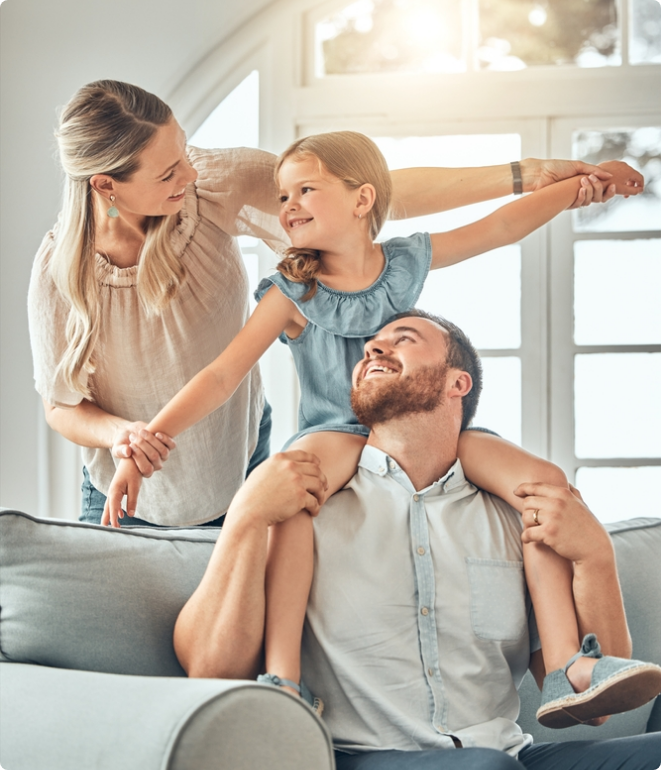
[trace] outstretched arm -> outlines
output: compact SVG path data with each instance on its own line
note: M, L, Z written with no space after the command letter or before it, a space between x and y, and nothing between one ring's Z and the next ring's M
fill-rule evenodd
M166 405L146 427L149 432L176 436L222 405L230 398L246 375L274 340L291 323L294 306L276 287L272 287L266 294L244 327L220 356L191 379ZM134 515L141 482L141 478L133 460L121 460L109 489L101 523L118 526L118 520L123 516L121 505L123 497L127 496L127 511L130 516Z
M399 219L426 215L508 195L513 192L512 168L508 163L489 167L455 168L411 168L392 171L393 191L391 219ZM616 193L612 188L612 175L606 164L596 166L579 161L559 160L539 160L530 158L520 161L523 188L523 192L534 192L564 179L578 176L586 181L577 185L575 199L567 205L571 208L608 200ZM632 195L642 190L644 180L640 173L627 166L626 181Z
M483 219L452 231L433 234L431 238L433 255L432 260L432 269L448 266L493 249L519 241L571 205L581 184L581 177L573 177L543 188L530 195L507 204ZM630 195L642 191L642 187L633 192L628 183L628 165L614 161L607 164L617 194Z

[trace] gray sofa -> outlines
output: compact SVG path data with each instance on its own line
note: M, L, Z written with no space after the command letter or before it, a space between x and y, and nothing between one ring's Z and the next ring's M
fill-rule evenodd
M276 689L246 681L188 680L179 666L172 647L172 628L179 610L199 582L219 530L109 529L67 521L39 520L19 512L4 511L0 513L0 762L5 770L175 770L333 769L332 743L325 727L302 702ZM611 526L634 644L634 656L661 664L661 519L638 519ZM601 728L577 727L562 731L541 729L534 718L540 695L529 677L522 686L521 726L538 741L620 736L661 730L661 701L613 718Z

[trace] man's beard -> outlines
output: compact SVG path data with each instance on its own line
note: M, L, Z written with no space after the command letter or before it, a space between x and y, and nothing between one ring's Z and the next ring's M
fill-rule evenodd
M351 405L360 423L368 427L383 423L402 416L411 414L431 412L443 402L444 387L449 366L445 363L417 369L413 375L397 378L390 382L379 382L376 378L372 380L360 380L359 385L352 388L351 395ZM384 375L385 380L389 375Z

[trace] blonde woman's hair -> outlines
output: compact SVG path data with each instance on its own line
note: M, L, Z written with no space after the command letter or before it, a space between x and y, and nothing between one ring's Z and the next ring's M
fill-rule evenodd
M68 387L88 398L92 396L87 380L95 369L93 354L101 322L99 287L95 272L95 211L90 178L96 174L106 174L119 182L127 182L139 167L139 157L159 127L168 123L172 117L171 109L159 98L133 85L111 80L102 80L83 86L63 109L56 134L61 163L66 175L63 202L53 252L48 266L55 284L70 307L66 327L66 347L58 369ZM166 306L179 289L185 273L171 246L170 234L177 221L177 216L147 217L146 236L138 264L137 283L138 294L147 312L156 314Z
M374 142L365 135L350 131L341 131L310 136L294 142L279 158L276 165L276 178L284 162L288 160L299 161L312 157L317 159L325 171L341 180L350 189L356 189L365 184L372 184L376 190L375 203L367 214L371 237L376 238L388 216L392 193L391 175L384 157ZM292 247L285 252L285 256L277 266L278 271L294 282L305 283L309 288L301 300L306 301L315 296L317 289L317 277L321 269L320 251L312 249L301 249Z

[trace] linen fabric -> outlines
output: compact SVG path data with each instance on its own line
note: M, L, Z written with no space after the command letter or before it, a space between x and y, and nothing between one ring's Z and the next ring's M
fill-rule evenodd
M142 307L137 292L137 267L117 268L99 253L95 257L103 323L94 354L96 370L89 380L95 404L105 411L131 421L150 420L196 373L217 357L240 331L248 315L248 281L235 235L246 234L261 238L277 251L287 247L286 236L278 221L276 193L273 180L275 156L259 150L243 149L206 151L190 147L189 160L198 172L198 180L187 187L184 205L171 241L187 272L181 291L158 316L149 316ZM259 370L256 365L226 404L177 437L177 447L162 470L142 482L136 516L159 525L194 525L222 516L245 477L248 462L256 446L264 399ZM43 240L34 264L28 298L29 321L36 389L49 405L74 408L83 396L67 388L56 371L65 346L65 329L68 309L47 271L57 233L57 225ZM106 496L116 467L109 449L82 448L83 460L94 486Z
M40 520L18 512L4 511L0 513L0 587L2 606L0 635L2 655L11 661L108 673L171 677L185 675L174 653L172 638L175 621L182 607L200 583L220 530L204 527L189 530L127 527L118 529L62 520Z
M292 339L282 333L279 339L290 347L296 367L300 386L298 425L299 432L288 444L306 433L330 430L368 435L369 429L359 424L350 404L351 376L354 367L363 357L365 344L394 314L412 308L418 299L431 265L431 243L428 233L418 233L406 238L398 237L381 243L386 263L381 274L370 287L356 292L347 292L333 289L319 282L315 296L304 303L301 299L308 289L306 284L295 282L278 273L262 280L254 296L259 301L274 286L293 302L308 322L298 338Z
M504 502L477 489L466 480L458 460L444 477L418 492L396 461L369 444L363 451L356 476L325 504L323 514L314 520L315 562L303 644L302 675L311 690L325 701L324 719L331 730L336 748L348 751L454 749L453 735L467 748L494 748L514 756L533 740L516 725L519 708L517 689L527 669L531 652L540 648L523 574L520 515Z

